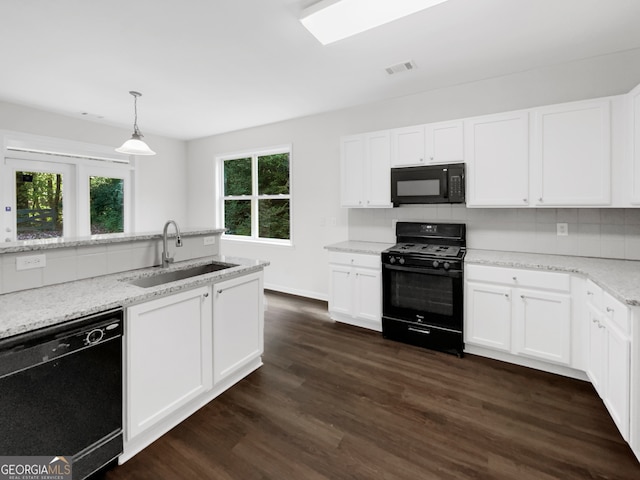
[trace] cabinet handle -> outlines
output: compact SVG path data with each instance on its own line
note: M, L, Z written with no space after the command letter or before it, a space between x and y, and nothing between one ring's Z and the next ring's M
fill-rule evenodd
M506 299L509 299L509 294L506 294L504 295Z
M222 294L224 291L224 289L219 289L218 291L217 289L217 294Z
M432 157L431 155L430 160L433 161L434 159L433 155Z
M422 158L419 159L420 162L424 162L424 159Z
M610 313L614 312L614 309L610 307L606 307L606 311Z
M208 291L207 293L205 293L203 294L203 298L207 298L209 295Z
M590 291L587 291L587 295L592 296L594 295L594 293Z
M604 329L605 327L605 326L598 322L598 328Z
M594 323L599 323L597 318L593 318L592 321Z
M512 278L513 281L517 281L517 277L515 276L513 277Z
M538 200L540 200L538 201L542 203L543 202L543 198L541 196Z
M523 198L523 202L526 203L527 203L527 198Z
M520 295L520 298L523 300L525 300L525 296L524 295Z

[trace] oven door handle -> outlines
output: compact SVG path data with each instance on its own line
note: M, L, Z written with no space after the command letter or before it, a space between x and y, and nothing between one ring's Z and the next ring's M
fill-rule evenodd
M416 267L394 266L387 264L383 264L384 269L399 271L437 276L442 276L454 278L462 278L462 270L446 270L428 269Z

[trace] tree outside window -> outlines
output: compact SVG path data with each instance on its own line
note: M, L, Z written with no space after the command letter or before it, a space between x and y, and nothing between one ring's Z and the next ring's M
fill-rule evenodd
M264 153L260 152L236 158L226 159L222 161L224 225L227 230L226 235L258 239L281 240L290 240L290 208L291 204L290 189L290 151L285 151Z

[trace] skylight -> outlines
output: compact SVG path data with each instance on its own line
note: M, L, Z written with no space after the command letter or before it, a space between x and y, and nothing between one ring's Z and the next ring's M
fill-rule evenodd
M322 0L303 10L300 21L323 45L329 44L379 26L447 1L448 0Z

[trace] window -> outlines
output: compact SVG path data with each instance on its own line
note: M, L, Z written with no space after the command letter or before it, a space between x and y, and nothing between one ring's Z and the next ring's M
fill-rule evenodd
M227 231L224 236L242 239L251 239L274 243L291 244L291 231L290 220L291 216L290 173L290 148L286 147L221 158L219 160L222 183L221 188L222 193L221 210L222 222Z
M4 160L0 166L0 198L3 204L3 214L0 218L0 227L4 234L1 240L7 241L65 237L72 237L127 232L132 230L132 190L133 166L127 157L111 152L110 147L103 147L32 136L0 134L0 139L5 142Z

